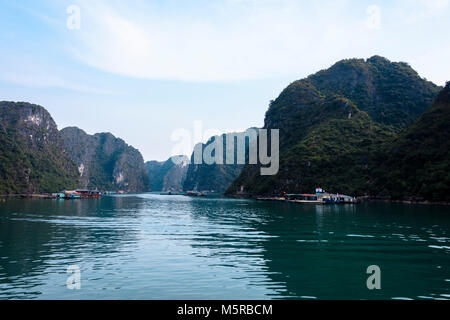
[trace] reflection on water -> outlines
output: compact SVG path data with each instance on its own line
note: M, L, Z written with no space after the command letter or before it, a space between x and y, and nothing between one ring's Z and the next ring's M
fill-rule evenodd
M397 204L367 204L339 206L304 205L284 203L273 203L221 198L197 198L143 194L77 201L29 200L12 199L0 204L0 298L77 299L261 299L269 298L320 299L388 299L392 298L437 299L450 298L450 225L449 206L417 206ZM366 286L366 268L371 265L379 265L382 273L382 290L369 291ZM68 265L77 265L81 268L82 290L66 289L67 269Z

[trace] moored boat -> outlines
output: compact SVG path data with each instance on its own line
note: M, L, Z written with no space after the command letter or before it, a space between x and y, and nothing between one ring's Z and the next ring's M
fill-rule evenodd
M262 201L285 201L293 203L314 204L354 204L358 201L354 197L340 194L335 194L329 193L325 191L321 188L316 188L316 194L288 194L284 193L283 196L262 197L258 197L255 199Z

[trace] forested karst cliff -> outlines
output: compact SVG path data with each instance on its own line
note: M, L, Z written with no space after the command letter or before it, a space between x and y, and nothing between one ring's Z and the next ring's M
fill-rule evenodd
M278 174L273 176L260 176L258 166L248 165L228 190L227 194L234 194L242 188L248 195L279 194L283 192L311 192L319 186L331 191L359 195L370 193L375 168L380 155L395 138L398 133L410 125L429 107L441 88L422 78L407 63L395 63L378 56L368 59L351 59L340 61L328 69L292 83L270 105L265 118L265 129L280 129L280 169Z
M72 188L78 186L78 174L74 164L66 153L60 134L54 121L46 109L38 105L22 102L8 102L2 101L0 105L0 194L9 194L43 192L53 192L65 188Z
M127 144L121 139L117 138L110 133L99 133L91 135L76 127L69 127L61 130L63 141L68 154L77 166L82 186L88 188L96 188L100 190L123 190L129 192L140 192L149 191L148 177L145 169L143 157L138 150Z

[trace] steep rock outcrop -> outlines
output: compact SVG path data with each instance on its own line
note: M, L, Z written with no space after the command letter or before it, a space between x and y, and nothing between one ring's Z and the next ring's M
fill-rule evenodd
M176 156L163 162L154 161L150 161L146 162L146 169L149 177L150 185L150 189L153 191L183 191L183 186L188 168L188 164L189 160L186 156ZM172 161L174 157L175 161Z
M110 133L99 133L91 135L76 127L69 127L61 130L61 133L65 147L72 160L76 163L81 183L84 187L92 189L96 188L100 190L123 190L127 192L144 192L149 190L148 179L147 173L145 169L143 158L139 151L126 143L121 139L114 136Z
M65 151L62 139L55 123L50 114L41 106L23 102L4 102L0 103L0 194L48 192L56 192L66 188L72 188L78 186L78 177L75 165Z

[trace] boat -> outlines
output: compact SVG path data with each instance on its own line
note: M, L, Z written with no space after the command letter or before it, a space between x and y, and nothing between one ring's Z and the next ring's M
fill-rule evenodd
M320 199L317 195L313 194L286 194L286 198L289 202L298 203L310 203L319 204L323 203L322 199Z
M325 204L353 204L357 202L356 198L350 196L339 194L333 194L327 192L321 188L316 188L316 194L287 194L285 195L288 202L297 203Z
M64 195L63 197L59 196L59 198L68 199L81 199L81 194L74 190L72 191L64 191L60 193Z
M101 192L97 190L79 189L75 190L75 192L79 194L80 194L81 198L100 198L101 194Z

